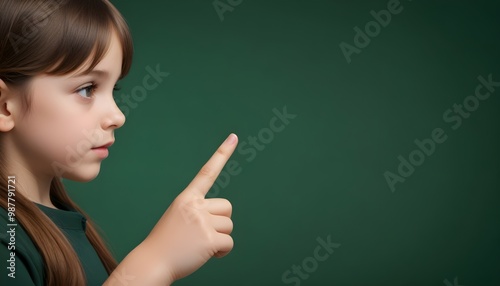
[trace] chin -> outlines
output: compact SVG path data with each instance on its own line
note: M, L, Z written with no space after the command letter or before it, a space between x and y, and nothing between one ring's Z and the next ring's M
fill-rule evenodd
M96 167L90 167L83 169L75 170L74 172L70 172L63 174L62 178L78 182L87 182L91 181L97 177L100 171L100 165Z

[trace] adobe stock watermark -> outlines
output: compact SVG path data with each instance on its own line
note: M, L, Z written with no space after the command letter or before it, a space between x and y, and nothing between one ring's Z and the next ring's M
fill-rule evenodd
M18 226L16 218L16 176L12 175L7 177L7 183L8 187L7 194L7 209L6 207L8 217L6 225L4 234L6 237L8 242L7 245L7 249L9 250L8 259L6 259L7 269L8 270L7 277L14 279L16 278L16 264L17 260L16 255L16 230Z
M294 119L299 115L289 113L286 105L280 110L276 108L271 109L274 115L269 121L268 126L260 129L256 136L248 136L246 140L239 142L236 151L241 155L248 156L244 159L249 163L252 162L256 159L258 152L262 152L266 147L274 141L276 134L284 131L287 126L292 122L290 121ZM207 198L212 197L217 197L221 190L227 187L231 183L231 178L242 173L243 169L240 163L236 159L232 159L227 162L225 166L206 195ZM209 203L205 200L198 200L186 206L186 209L183 210L183 214L187 222L190 223L192 219L192 209L200 209L204 208L206 203Z
M299 115L288 113L287 106L283 106L281 110L275 108L271 109L274 115L269 121L268 126L261 128L256 136L249 135L247 139L240 142L236 150L241 155L246 156L245 161L249 163L253 162L256 158L259 152L265 151L266 145L270 144L274 141L276 134L283 132L287 126L292 122L290 121L294 119ZM207 194L207 196L216 197L222 189L226 188L229 184L232 176L239 175L243 170L238 161L234 159L228 161L225 167L221 172L212 187Z
M355 34L353 40L354 46L345 42L341 42L339 45L340 49L348 64L350 64L352 60L351 58L353 54L360 54L362 50L370 44L372 38L376 37L380 34L381 30L389 25L393 16L401 13L404 9L399 0L389 0L387 3L387 9L383 9L377 12L371 9L370 13L374 20L368 21L364 26L364 30L357 26L354 27Z
M454 283L452 284L448 279L444 279L443 282L446 286L466 286L464 285L459 285L458 283L458 279L456 276L454 279Z
M414 173L416 168L422 165L426 158L434 154L437 145L443 143L447 140L448 136L443 128L438 127L433 129L429 138L425 138L421 140L417 139L414 140L416 148L405 157L400 154L397 158L399 162L396 172L385 171L383 175L391 191L395 192L397 183L402 183ZM494 81L491 73L486 78L481 75L477 77L479 83L476 87L473 94L464 98L461 104L455 104L450 108L444 111L442 117L445 123L451 124L451 129L455 131L461 126L463 121L471 116L471 114L479 108L480 102L488 99L495 90L496 87L500 87L500 81Z
M54 4L50 1L42 1L39 8L34 15L25 16L22 21L23 21L23 25L19 35L13 32L9 32L9 40L16 54L20 51L22 46L26 46L32 40L33 40L40 31L40 29L47 25L50 15L59 9L67 0L56 0Z
M147 73L142 79L141 85L137 85L130 90L130 93L122 93L117 97L115 97L115 102L127 118L130 114L131 110L137 108L140 102L144 101L148 97L149 93L158 87L171 73L160 71L160 64L157 64L154 69L148 65L145 69Z
M281 277L283 283L288 284L295 283L294 286L299 286L303 280L305 280L309 278L311 274L315 272L318 268L320 263L325 261L331 256L335 249L339 248L342 244L331 242L331 235L327 235L326 241L320 237L315 238L318 243L318 245L314 248L312 256L305 257L298 265L294 264L288 269L284 271Z
M232 11L244 1L242 0L213 0L212 4L221 22L225 21L224 20L224 13L229 12L234 12Z

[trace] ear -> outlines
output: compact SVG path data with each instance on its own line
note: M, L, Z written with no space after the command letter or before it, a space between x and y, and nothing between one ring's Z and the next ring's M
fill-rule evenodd
M2 79L0 79L0 132L8 132L14 127L15 123L13 111L17 106L18 102L12 89L9 89L8 87Z

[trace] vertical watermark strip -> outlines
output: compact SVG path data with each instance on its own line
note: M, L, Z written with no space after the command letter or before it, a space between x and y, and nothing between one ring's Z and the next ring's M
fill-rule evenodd
M8 200L8 204L7 208L8 214L7 233L7 237L9 237L9 241L7 247L10 252L9 259L7 259L8 271L7 276L10 278L15 278L15 266L16 260L15 253L16 235L15 237L16 229L17 225L15 217L15 194L16 188L15 186L16 180L15 176L8 176L8 194L7 192Z

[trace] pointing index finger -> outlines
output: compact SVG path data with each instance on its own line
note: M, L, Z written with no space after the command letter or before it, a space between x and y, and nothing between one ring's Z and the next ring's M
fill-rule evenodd
M200 170L193 180L191 182L186 189L186 191L196 195L200 195L204 197L208 192L212 186L222 170L228 160L231 156L234 151L237 144L238 138L235 133L231 133L226 139L219 147L216 151Z

